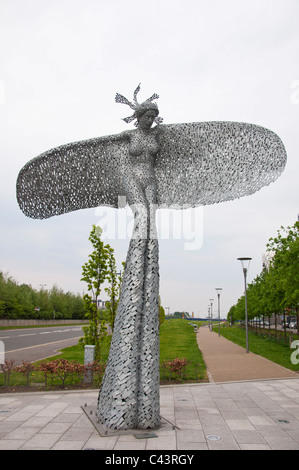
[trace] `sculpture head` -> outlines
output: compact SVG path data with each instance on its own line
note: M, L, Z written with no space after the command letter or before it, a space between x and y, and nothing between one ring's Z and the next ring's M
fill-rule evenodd
M135 111L132 116L122 119L126 122L129 123L134 120L136 120L135 126L140 127L140 121L142 120L142 116L146 115L149 120L153 115L153 118L150 127L154 121L159 125L163 120L162 118L158 117L159 111L157 104L152 101L158 99L160 95L154 94L149 98L145 101L143 103L139 104L137 100L137 95L140 90L140 83L134 92L133 103L126 99L124 96L117 93L115 99L116 102L125 104Z
M158 106L154 103L147 101L146 101L139 106L136 111L137 125L140 129L146 130L150 129L152 125L157 117L159 113Z

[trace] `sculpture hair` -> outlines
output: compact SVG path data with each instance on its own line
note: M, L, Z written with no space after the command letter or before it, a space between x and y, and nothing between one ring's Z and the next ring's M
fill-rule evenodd
M133 96L133 102L131 102L126 98L122 95L116 92L115 100L116 102L128 105L135 112L130 116L122 119L127 123L129 123L135 120L136 121L134 124L137 128L138 124L138 121L141 115L148 110L154 110L156 113L156 117L154 121L157 125L162 123L163 119L160 117L158 117L159 111L157 104L152 102L160 97L155 92L152 96L142 103L137 102L137 95L140 90L140 83L135 90Z

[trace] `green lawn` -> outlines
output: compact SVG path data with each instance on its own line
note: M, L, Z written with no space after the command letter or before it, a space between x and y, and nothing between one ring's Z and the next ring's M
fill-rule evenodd
M279 344L268 338L268 335L259 336L249 331L248 336L249 351L262 356L282 366L295 371L299 371L299 364L292 364L291 360L291 356L295 349L291 349L287 344ZM233 326L231 327L222 325L220 329L221 335L246 349L246 333L245 329L238 326ZM218 332L218 326L214 327L214 331ZM294 339L297 339L296 334Z
M160 360L161 362L168 359L173 359L176 357L184 357L189 360L195 362L202 362L202 357L197 345L196 336L194 332L194 329L187 320L177 319L172 319L170 320L165 320L160 329Z
M170 360L179 357L183 357L192 362L202 364L203 362L202 356L197 345L194 329L187 320L177 319L173 319L169 320L165 320L160 329L160 363L166 360ZM59 355L52 359L62 358L71 360L75 360L81 363L84 363L84 352L82 346L76 345L62 350L62 354ZM107 360L109 351L107 347L103 346L103 360Z
M197 344L196 335L192 326L187 320L177 319L172 319L170 320L165 320L160 329L160 363L161 365L166 361L172 360L178 357L187 359L189 363L187 370L189 379L205 380L206 376L206 368L200 351ZM83 364L84 361L84 353L82 347L78 345L61 350L63 353L52 359L62 358L71 360L75 360ZM108 347L104 345L103 350L103 360L106 361L109 353Z
M186 369L186 380L193 381L203 381L207 380L206 367L201 353L197 344L194 328L189 321L181 319L172 319L170 320L165 320L160 329L160 353L161 379L166 381L170 378L174 378L174 376L167 371L163 365L166 361L172 360L176 358L186 358L189 364ZM200 322L197 322L198 326L200 326Z

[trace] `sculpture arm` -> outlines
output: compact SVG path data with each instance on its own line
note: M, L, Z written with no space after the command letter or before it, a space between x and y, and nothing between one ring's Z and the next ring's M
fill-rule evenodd
M103 144L108 143L120 143L129 142L130 137L130 133L133 131L123 131L123 132L116 134L104 136L99 138Z

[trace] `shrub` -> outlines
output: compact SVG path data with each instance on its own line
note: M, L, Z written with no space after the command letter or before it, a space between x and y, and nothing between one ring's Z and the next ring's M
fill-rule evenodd
M66 385L65 384L65 381L68 376L74 374L82 373L82 368L85 366L82 366L78 363L74 361L70 361L66 359L59 359L52 362L54 373L55 375L60 378L62 382L62 386Z
M53 380L55 373L56 370L55 361L43 361L45 362L41 362L38 367L38 370L44 373L45 382L45 386L49 385L48 384L48 377L51 376L51 385L53 384Z
M29 386L30 376L30 375L36 368L33 364L27 361L23 361L22 365L15 368L14 370L23 374L26 376L26 385Z
M183 374L185 373L187 365L190 363L187 359L178 357L172 360L168 360L163 362L162 367L163 367L170 371L170 372L175 374L181 379L183 378Z
M91 366L89 367L92 369L94 374L93 379L95 383L99 384L103 381L102 380L106 367L106 363L104 362L99 361L95 361L91 364L86 366L87 367Z
M1 364L1 368L4 375L4 385L9 385L10 375L14 368L14 365L15 361L13 360L5 360L4 364Z

